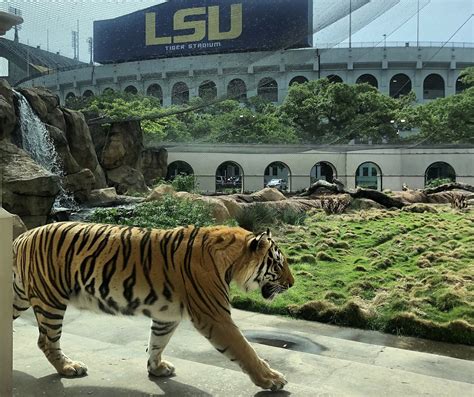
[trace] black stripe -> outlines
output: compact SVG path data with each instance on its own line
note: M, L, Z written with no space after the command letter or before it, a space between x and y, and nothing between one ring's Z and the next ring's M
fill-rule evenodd
M116 268L116 264L119 253L119 250L117 250L113 257L104 265L102 272L102 283L99 288L99 292L100 292L102 298L105 299L109 292L109 284L112 277L115 272Z

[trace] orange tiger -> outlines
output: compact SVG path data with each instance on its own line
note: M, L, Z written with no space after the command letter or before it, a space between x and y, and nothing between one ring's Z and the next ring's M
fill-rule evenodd
M232 280L246 291L260 289L263 296L268 299L292 286L294 281L286 259L273 240L269 231L256 235L241 228L219 227L189 227L166 230L84 223L62 222L39 227L21 235L14 241L14 320L32 305L39 328L38 345L58 373L67 376L81 376L87 372L86 364L71 359L62 352L60 344L63 319L68 303L83 308L96 309L111 314L135 315L142 314L152 319L148 350L147 372L155 376L168 376L176 372L173 364L161 358L163 351L182 318L189 318L197 330L207 338L217 350L238 363L255 384L265 389L280 390L287 382L282 374L272 369L260 358L232 320L228 286Z

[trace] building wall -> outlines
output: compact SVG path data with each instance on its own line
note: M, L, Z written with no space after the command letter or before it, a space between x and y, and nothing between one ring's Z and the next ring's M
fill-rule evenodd
M289 83L295 76L302 76L310 80L337 74L344 82L355 83L358 77L364 74L371 74L377 79L379 90L388 95L391 78L399 73L406 74L411 80L413 89L419 102L423 102L423 81L431 73L439 74L444 80L445 95L455 94L456 81L461 70L468 66L474 66L474 49L472 45L462 47L439 48L439 46L427 47L388 47L309 49L288 50L277 52L255 52L159 59L89 67L59 72L39 77L22 83L23 86L44 86L56 92L63 101L70 92L76 96L82 95L87 89L98 95L107 88L122 91L131 84L144 95L151 84L159 84L163 90L165 107L171 104L171 93L173 85L179 81L188 84L191 98L197 96L199 85L206 80L211 80L216 84L218 97L225 96L227 92L227 85L232 79L241 78L246 84L249 97L256 95L258 82L265 77L271 77L278 82L278 102L282 102L287 94Z
M324 161L331 163L335 167L337 174L337 178L349 188L356 188L355 177L357 168L364 162L374 162L381 171L382 189L400 190L405 182L411 189L423 188L425 184L425 172L430 165L436 162L443 161L451 165L456 173L456 181L465 183L474 184L474 148L433 148L429 149L385 148L343 151L329 151L296 149L286 148L286 152L282 153L281 147L275 147L274 151L267 147L264 151L257 151L254 146L249 154L249 146L242 145L234 148L232 152L227 151L226 147L217 145L205 147L195 146L195 151L190 146L183 150L178 146L168 148L168 164L178 160L187 162L193 169L198 181L200 190L207 192L215 192L215 176L217 168L224 162L233 161L241 166L243 175L243 191L255 191L263 188L265 168L274 161L282 162L288 166L291 174L289 183L292 191L297 191L310 186L310 170L317 162Z

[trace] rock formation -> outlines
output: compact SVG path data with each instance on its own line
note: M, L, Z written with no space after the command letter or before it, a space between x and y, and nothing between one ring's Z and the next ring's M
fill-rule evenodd
M28 227L31 227L46 223L47 217L59 191L59 178L53 175L35 163L27 153L13 144L4 139L0 143L0 168L1 172L0 181L0 185L2 196L2 205L8 212L19 215Z
M78 203L84 203L95 197L92 192L112 186L121 194L148 191L147 183L151 184L156 178L166 176L167 166L167 150L144 150L142 134L139 122L117 123L94 132L93 137L83 114L60 106L59 98L48 90L43 88L21 88L17 89L26 99L34 112L44 125L57 153L62 170L61 178L44 169L33 161L23 149L20 125L19 99L6 81L0 79L0 160L2 205L10 212L19 215L28 227L45 224L61 185L73 196Z

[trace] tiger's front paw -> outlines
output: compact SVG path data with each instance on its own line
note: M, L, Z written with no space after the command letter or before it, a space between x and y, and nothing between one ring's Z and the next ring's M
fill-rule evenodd
M167 361L163 360L161 360L158 364L153 362L148 361L148 365L147 366L149 374L153 376L161 377L165 377L173 375L175 372L175 368L173 364Z
M262 360L262 372L257 375L257 376L252 378L253 382L258 386L264 389L269 389L273 391L277 391L280 390L288 383L283 374L277 371L272 369L266 362Z

